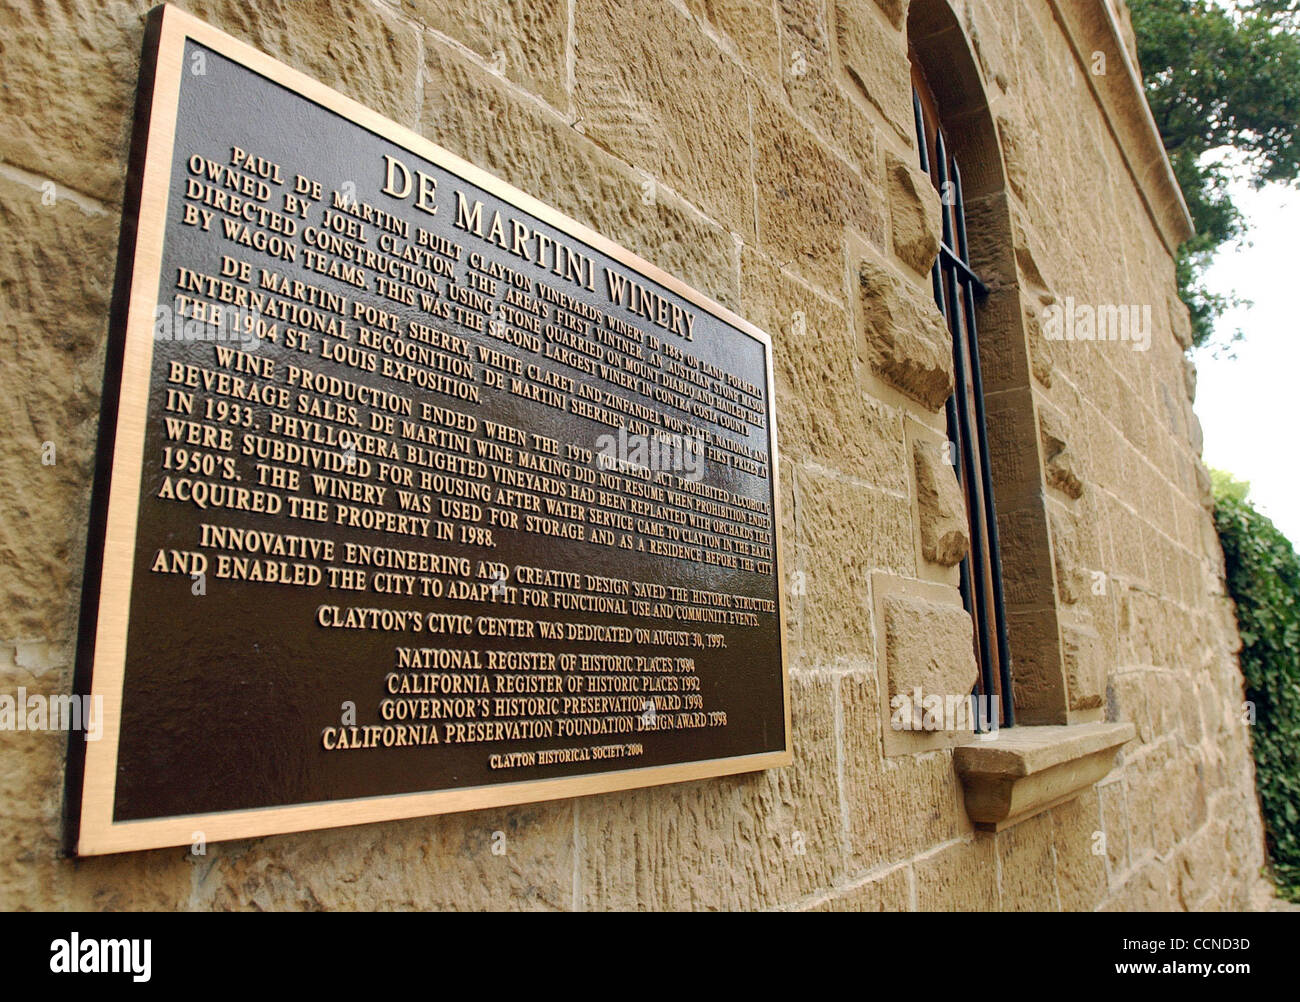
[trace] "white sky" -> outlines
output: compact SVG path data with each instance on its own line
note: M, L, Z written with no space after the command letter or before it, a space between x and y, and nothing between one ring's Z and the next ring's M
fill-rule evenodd
M1245 339L1234 347L1236 358L1216 357L1210 349L1195 350L1193 357L1200 371L1195 406L1204 430L1204 461L1211 467L1225 470L1251 484L1250 500L1295 543L1300 546L1300 457L1294 444L1300 421L1300 216L1300 191L1274 184L1258 192L1243 184L1233 187L1234 199L1247 218L1249 246L1224 246L1206 279L1214 292L1236 292L1254 305L1226 313L1218 328L1225 333L1241 328Z

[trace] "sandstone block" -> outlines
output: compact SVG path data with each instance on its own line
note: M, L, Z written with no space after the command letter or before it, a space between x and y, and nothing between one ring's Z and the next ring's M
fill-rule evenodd
M1014 660L1013 687L1017 724L1058 725L1067 723L1067 698L1061 654L1058 616L1051 608L1025 611L1010 611L1008 615L1009 638ZM1008 545L1005 534L1002 538L1004 548Z
M1013 506L999 494L998 520L1002 559L1004 591L1009 606L1041 607L1052 597L1052 554L1047 541L1047 525L1045 512L1031 504Z
M1102 831L1098 797L1095 791L1089 790L1072 800L1052 809L1053 838L1056 860L1056 873L1062 911L1091 911L1100 903L1107 890L1106 856L1096 835Z
M966 26L985 77L996 84L1003 92L1007 91L1014 73L1014 60L1008 59L1006 51L1013 42L1006 34L997 19L995 6L972 5L966 8Z
M954 384L951 337L932 300L918 288L900 279L885 266L864 259L858 266L858 293L861 324L859 340L860 354L879 376L908 396L932 410L940 410L952 392Z
M74 864L62 857L62 804L67 736L65 732L0 729L0 799L6 805L0 830L0 907L9 910L176 910L188 907L192 884L192 861L184 850L161 850L83 860ZM6 642L0 645L0 691L16 700L20 686L29 698L51 699L71 690L71 649Z
M625 0L598 0L576 4L574 16L574 106L585 134L623 161L645 170L694 202L729 229L748 236L752 231L750 118L744 73L677 9Z
M907 500L846 481L800 471L796 489L801 545L808 558L801 569L806 573L804 604L804 654L818 662L868 655L873 647L868 579L873 570L886 570L910 576L915 574L915 554L911 536L911 512Z
M1065 670L1071 710L1080 711L1100 708L1103 704L1104 670L1100 660L1097 656L1100 638L1096 630L1089 626L1065 623L1062 627L1062 640Z
M1107 683L1107 719L1111 721L1129 721L1136 727L1139 741L1145 744L1153 740L1155 736L1151 713L1146 698L1147 689L1143 672L1121 672L1109 676Z
M1030 818L999 833L996 838L1001 869L1001 900L1009 911L1058 911L1055 865L1053 857L1053 823L1050 815L1045 813Z
M1029 189L1031 178L1031 149L1019 120L1011 114L1003 113L997 116L997 127L1008 181L1016 195L1024 200Z
M788 769L604 795L579 801L577 823L582 849L579 879L581 906L587 909L720 910L771 908L809 896L843 877L835 741L834 682L831 674L796 672L791 681L794 765Z
M1198 457L1203 454L1204 442L1204 437L1202 425L1197 415L1193 411L1189 415L1189 442L1194 453Z
M187 0L179 5L232 35L251 44L359 102L408 127L417 127L418 92L415 69L419 62L418 29L378 5L341 5L325 0L277 0L254 4L236 4L221 0Z
M1102 829L1105 834L1105 846L1111 874L1118 874L1129 866L1129 839L1127 801L1126 791L1122 780L1103 784L1097 787L1102 820Z
M812 127L824 141L840 152L873 185L878 183L877 128L861 101L850 96L836 57L835 28L829 21L826 4L820 0L783 0L778 5L782 54L780 83L794 113Z
M1168 870L1161 864L1153 859L1132 875L1102 906L1103 911L1148 912L1173 910L1176 906L1176 896L1171 890Z
M907 476L901 415L868 399L860 391L856 377L858 362L851 321L844 308L777 267L767 256L748 247L742 250L742 314L772 335L781 456L811 457L824 466L895 491L906 492Z
M730 234L705 220L679 197L662 187L646 188L647 178L619 161L565 124L559 116L513 94L500 78L452 52L431 36L426 43L423 131L440 144L618 242L720 302L735 309L739 301L735 244Z
M910 695L918 688L923 695L963 696L971 691L978 675L973 648L973 630L969 614L958 604L948 604L899 595L886 597L882 603L884 618L884 647L890 700L899 695Z
M1023 315L1030 359L1031 370L1035 379L1044 387L1050 389L1053 383L1053 367L1050 344L1044 336L1042 326L1042 306L1036 302L1027 299L1023 306Z
M784 106L758 87L752 87L754 134L754 173L758 240L760 247L793 273L837 298L843 296L846 231L855 230L877 247L885 247L886 215L883 198L872 180L829 149L819 137L798 121Z
M940 205L938 193L926 177L910 167L907 162L891 151L886 152L887 193L889 201L892 242L895 253L916 272L928 277L940 247Z
M1212 512L1214 503L1212 482L1204 463L1198 461L1194 463L1197 495L1198 500L1204 510Z
M1089 577L1086 570L1082 565L1077 531L1074 520L1068 514L1054 508L1049 508L1052 552L1056 572L1057 590L1060 601L1065 605L1073 605L1085 598L1089 585Z
M779 80L781 73L781 55L778 43L778 33L772 4L761 0L687 0L686 6L695 16L709 22L721 38L735 48L737 54L761 75L771 80Z
M6 599L0 605L0 637L22 640L44 639L70 643L74 635L95 449L118 221L115 214L80 209L70 198L55 197L54 205L43 205L41 189L0 178L0 226L6 234L23 236L0 244L0 292L7 309L0 323L0 370L17 392L0 395L0 420L7 432L0 444L0 552L5 569Z
M954 837L970 828L962 807L961 793L949 749L885 759L882 754L882 729L891 727L888 711L884 708L875 673L852 673L840 677L844 766L843 786L849 829L850 866L862 872L887 863L903 860Z
M1167 299L1169 313L1175 339L1184 351L1192 347L1193 337L1189 309L1176 294L1171 292Z
M971 841L958 842L914 863L917 886L917 903L919 911L995 911L1001 906L997 877L996 841L994 837L976 833Z
M1005 391L1027 386L1029 379L1029 361L1020 310L1020 293L1015 288L992 289L978 304L977 323L981 370L986 397Z
M1045 465L1045 474L1048 485L1075 499L1081 497L1084 489L1080 461L1068 446L1063 421L1055 412L1045 408L1040 413L1040 433Z
M811 910L821 912L902 912L910 910L911 894L907 867L899 867L878 878L855 885L846 890L836 892L831 896L815 905Z
M573 805L560 802L312 832L209 846L211 868L198 893L197 906L210 910L345 910L506 909L554 911L571 907L573 888Z
M0 159L105 202L120 202L124 180L123 163L128 145L144 19L149 3L111 4L80 2L52 4L42 0L15 0L0 13L0 30L4 39L3 58L0 62L0 92L5 96L0 111Z
M457 40L483 57L497 72L537 94L556 107L564 109L569 101L565 85L567 14L565 5L509 0L402 0L402 8L422 24Z
M914 124L911 98L910 71L901 36L890 31L863 4L847 0L836 0L835 11L838 48L841 62L860 94L873 105L906 143L913 143Z
M1209 823L1177 850L1174 866L1174 879L1180 904L1184 909L1191 910L1201 906L1214 895L1217 884L1222 877L1221 856L1224 822Z
M923 556L929 561L948 567L956 566L967 554L970 543L965 500L951 464L943 453L947 450L940 442L918 440L912 443Z
M874 0L877 6L894 27L901 30L906 23L910 0Z

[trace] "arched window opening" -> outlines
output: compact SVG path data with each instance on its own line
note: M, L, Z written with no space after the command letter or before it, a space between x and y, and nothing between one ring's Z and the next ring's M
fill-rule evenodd
M990 456L978 338L977 301L989 292L971 266L961 167L952 153L939 114L939 107L917 54L912 50L913 103L920 166L940 194L942 221L941 248L932 270L933 295L951 333L956 388L946 407L947 430L957 475L965 497L970 530L970 551L959 567L962 602L972 617L979 672L975 694L995 698L1001 727L1011 726L1015 720L1011 654L995 494Z

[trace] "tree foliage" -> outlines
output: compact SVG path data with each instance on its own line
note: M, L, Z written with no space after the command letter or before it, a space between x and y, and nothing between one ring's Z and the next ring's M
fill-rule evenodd
M1240 657L1248 701L1253 704L1255 720L1251 733L1256 766L1256 782L1260 797L1270 857L1280 893L1294 900L1300 900L1300 559L1286 537L1264 516L1231 489L1216 492L1216 524L1224 550L1228 590L1235 601L1242 646Z
M1230 147L1256 188L1271 182L1294 183L1300 176L1300 0L1129 0L1147 98L1198 233L1181 248L1178 264L1179 292L1191 311L1195 344L1206 344L1213 338L1215 322L1234 299L1210 292L1202 275L1221 245L1243 237L1243 219L1228 190L1233 170L1221 152Z
M1226 497L1239 502L1248 501L1251 486L1249 481L1243 481L1238 479L1230 473L1220 470L1211 468L1209 471L1215 497Z

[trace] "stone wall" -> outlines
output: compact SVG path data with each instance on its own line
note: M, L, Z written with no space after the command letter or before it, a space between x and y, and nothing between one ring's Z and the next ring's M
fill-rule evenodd
M1046 909L1247 907L1258 884L1262 842L1232 618L1200 455L1186 316L1175 295L1176 208L1150 151L1117 44L1101 77L1086 39L1105 37L1104 0L954 0L957 31L934 36L970 53L972 219L987 235L976 260L993 292L980 312L1002 524L1025 705L1047 721L1131 720L1139 731L1100 786L994 836L973 830L948 748L887 747L889 687L934 661L957 686L974 670L954 569L967 544L950 468L933 460L945 439L941 408L952 384L950 341L928 295L940 201L916 170L907 52L908 0L259 0L184 0L178 5L427 136L660 265L773 334L781 437L795 764L787 770L537 805L248 841L74 861L59 856L64 737L0 731L0 908L613 908ZM107 322L145 4L136 0L10 0L0 10L0 220L0 373L0 557L0 688L52 694L69 691ZM1151 347L1051 341L1040 331L1043 308L1066 302L1152 305ZM934 30L941 0L913 0L913 30Z

